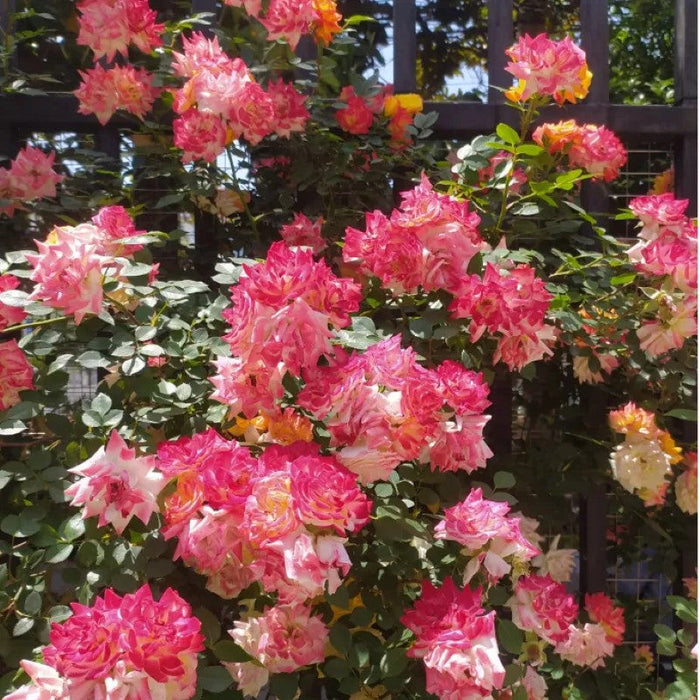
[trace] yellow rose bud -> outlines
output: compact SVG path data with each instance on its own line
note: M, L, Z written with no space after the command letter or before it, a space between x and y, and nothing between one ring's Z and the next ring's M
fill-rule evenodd
M423 109L423 101L420 95L412 93L406 93L404 94L390 95L385 98L384 105L384 115L391 118L397 112L400 107L412 114L420 113Z

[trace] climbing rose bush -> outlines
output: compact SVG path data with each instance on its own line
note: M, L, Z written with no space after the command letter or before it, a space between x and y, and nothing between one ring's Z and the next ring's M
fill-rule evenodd
M629 247L608 235L580 205L587 179L612 183L627 160L618 136L602 125L537 122L540 107L584 99L591 80L583 51L571 41L524 36L506 52L517 84L504 94L522 116L519 131L504 124L455 151L450 167L425 144L434 120L418 97L348 72L358 19L343 22L333 0L225 0L216 29L207 16L174 21L142 0L80 0L72 43L89 49L76 92L77 109L107 125L118 110L130 115L134 148L150 165L91 193L70 216L46 201L58 211L28 250L9 252L0 262L0 443L6 462L0 472L2 566L2 691L6 698L110 698L318 697L465 700L475 698L634 697L657 690L651 649L624 645L635 601L579 586L581 563L570 517L592 484L606 485L617 519L608 539L637 561L636 541L665 555L688 535L687 516L697 511L697 454L685 423L693 406L697 235L684 203L667 194L636 197L622 216L637 221L638 241ZM29 145L0 176L3 216L9 217L71 186L53 155ZM677 677L663 691L669 699L696 690L693 634L657 623L658 653L673 656ZM142 205L131 181L165 178L167 193ZM697 619L694 601L669 595L669 606L685 623ZM198 268L206 226L217 268ZM301 62L293 52L302 40L316 42L318 59ZM193 217L197 222L195 250L179 247L178 239ZM176 216L163 232L144 222L157 209ZM77 398L72 387L85 379L93 386Z

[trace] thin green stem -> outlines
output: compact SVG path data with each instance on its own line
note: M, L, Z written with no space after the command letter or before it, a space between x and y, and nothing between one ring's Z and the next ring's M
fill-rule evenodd
M502 226L508 210L508 197L511 183L517 160L517 154L512 154L512 166L506 175L499 213L495 228L495 235L504 233ZM533 119L537 116L539 104L533 99L528 104L527 109L521 113L521 122L520 127L519 142L523 142L528 132ZM494 245L498 241L493 241Z
M0 331L0 333L8 333L29 328L32 328L40 326L47 325L68 319L69 315L62 316L19 324L7 327Z

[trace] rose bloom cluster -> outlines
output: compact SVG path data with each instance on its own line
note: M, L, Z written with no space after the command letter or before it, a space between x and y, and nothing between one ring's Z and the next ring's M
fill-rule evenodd
M79 12L79 32L76 43L89 47L94 53L95 60L105 56L110 63L118 53L128 60L128 47L133 44L144 53L150 53L153 49L162 45L161 35L165 29L164 25L155 22L156 12L151 9L147 0L80 0L76 5Z
M620 331L617 327L618 315L614 309L602 309L595 305L588 308L580 308L578 314L582 318L581 331L586 334L586 339L578 338L574 341L578 347L590 349L590 354L580 354L572 357L574 375L580 383L598 384L604 381L605 377L619 366L620 362L610 346L623 339L627 331L623 331L623 338L620 338ZM597 368L590 363L593 357L597 363Z
M611 600L603 593L585 596L586 610L591 621L580 625L574 623L580 611L572 595L568 594L563 584L556 581L549 575L532 574L518 579L514 586L513 595L507 604L511 609L513 623L522 630L534 633L543 640L553 645L555 653L574 664L594 669L604 665L606 657L612 656L615 647L623 642L625 626L623 609L614 606Z
M639 272L663 287L658 297L658 314L656 319L644 321L637 331L641 349L653 358L667 352L682 347L685 339L697 335L697 281L698 259L697 227L685 216L688 200L677 200L671 193L634 198L628 206L639 219L638 242L628 250L628 256Z
M342 17L337 11L335 0L271 0L264 15L262 13L262 0L223 0L226 5L237 7L243 7L250 16L257 18L267 31L269 40L284 39L294 51L302 35L312 33L317 43L329 44L335 34L341 31L340 21Z
M98 516L98 526L112 525L121 535L133 516L147 524L152 514L159 511L157 498L168 479L155 470L156 462L155 455L136 457L135 449L129 448L116 431L112 431L106 447L100 447L88 460L68 470L82 477L64 491L73 506L83 506L83 518Z
M47 154L40 149L31 146L27 146L20 150L7 168L0 168L0 200L8 200L6 204L0 206L0 213L12 217L16 209L24 209L23 205L30 201L46 197L56 197L56 185L65 178L54 171L55 151Z
M487 263L483 276L473 275L463 277L455 298L450 307L453 318L470 318L469 332L472 342L476 342L486 331L499 337L493 359L494 363L501 360L511 369L521 368L530 362L552 354L550 346L556 338L554 327L545 323L545 315L553 296L545 289L544 281L537 277L533 268L523 263L510 269Z
M390 218L377 210L366 215L366 226L364 231L348 227L346 231L343 259L346 263L357 263L361 272L378 277L384 286L396 295L416 292L420 287L425 291L444 289L454 294L460 289L470 260L478 253L490 249L477 230L480 220L477 214L469 210L468 203L436 192L427 177L423 174L420 184L410 191L401 193L402 202L399 208L392 211Z
M448 539L460 543L464 548L464 552L470 559L465 572L464 583L468 583L482 565L487 573L489 583L494 585L514 567L518 567L542 553L528 541L521 531L519 518L507 515L510 509L507 503L491 501L483 498L482 490L478 488L471 490L466 499L454 506L445 510L445 517L435 528L435 539Z
M626 440L616 447L610 457L610 461L614 477L626 490L640 497L646 506L663 505L669 484L667 477L672 473L671 466L680 462L682 458L681 452L668 432L662 430L657 426L654 414L641 408L631 402L619 409L609 412L609 422L615 432L624 434Z
M361 296L360 286L351 280L335 276L324 261L315 261L310 248L290 248L280 241L270 246L265 262L255 265L244 265L239 283L232 288L232 307L222 313L231 328L224 338L230 346L232 357L221 357L215 362L218 372L211 380L216 388L212 398L230 406L231 415L242 413L250 419L262 410L273 412L284 392L282 381L286 372L299 378L303 369L315 366L320 358L331 358L336 351L332 343L336 336L335 332L351 323L349 314L358 309Z
M551 97L560 105L567 101L573 103L585 97L588 93L592 77L587 65L584 51L574 44L570 37L557 41L551 40L544 34L540 34L533 38L526 34L505 52L512 62L505 69L518 79L518 84L505 92L506 98L514 102L526 101L533 97Z
M281 227L280 234L284 242L290 247L298 246L303 247L309 247L314 255L318 254L328 246L322 234L323 219L320 215L314 222L302 213L296 212L292 222Z
M165 26L155 22L156 12L151 9L147 0L82 0L77 5L79 26L78 43L89 47L93 52L95 61L103 57L111 63L117 53L128 59L129 46L133 44L144 53L150 53L162 44L161 36ZM95 114L102 125L106 124L117 109L122 109L140 118L148 113L160 92L153 84L153 76L147 71L128 64L105 67L95 62L93 67L85 71L79 71L82 83L74 93L79 101L79 112L83 114Z
M592 175L593 179L601 179L607 182L614 180L627 160L627 153L616 134L605 127L592 124L577 124L573 119L556 123L546 123L536 128L532 136L533 140L553 155L561 154L567 158L570 167L579 168Z
M277 593L282 603L301 603L327 591L334 592L351 566L345 547L346 535L360 530L369 519L371 503L358 487L355 477L332 457L319 455L317 446L304 442L296 442L290 445L270 445L257 458L236 441L229 441L211 429L203 433L160 444L158 448L158 465L163 474L174 481L176 490L164 500L164 537L179 539L174 556L207 577L207 588L224 598L232 598L257 581L267 593Z
M257 697L263 686L268 682L270 673L290 673L304 666L322 662L325 657L324 649L328 640L329 630L319 616L311 614L306 606L297 604L281 604L265 609L262 614L250 615L234 623L234 628L228 632L236 643L258 662L222 662L237 682L240 691L247 697Z
M500 659L495 633L495 610L488 613L481 607L482 589L458 589L451 578L447 577L441 587L437 588L427 581L423 582L421 595L412 608L406 611L400 620L415 636L415 642L407 653L409 657L422 659L426 668L426 690L442 700L472 700L491 697L494 690L502 687L505 677L505 670Z
M105 125L117 110L124 110L142 119L151 109L161 91L153 85L153 77L147 70L129 65L104 68L99 64L85 71L79 71L82 80L79 88L72 93L79 99L79 113L84 114L95 114L100 124Z
M427 369L418 364L413 349L401 348L399 335L377 343L364 352L348 354L339 348L326 366L310 366L303 373L305 385L297 397L298 405L323 422L331 437L331 447L335 449L337 458L364 483L387 479L389 475L401 462L419 459L442 471L473 470L484 466L492 454L482 437L483 428L489 417L482 414L488 405L488 388L480 375L453 361L446 361L434 369Z
M204 649L204 637L200 632L201 622L191 614L190 606L173 589L167 589L158 601L154 601L150 588L145 584L137 592L121 597L109 588L90 607L76 603L70 603L74 614L63 623L52 623L48 645L43 650L43 664L25 660L20 663L32 682L7 695L5 700L49 700L56 698L122 700L134 700L142 698L167 698L171 700L187 700L195 695L197 678L197 653Z
M388 85L376 91L367 97L357 95L352 86L347 86L342 89L338 100L342 105L335 113L335 119L342 130L355 135L367 134L380 115L387 119L387 128L391 136L391 144L398 147L409 142L410 138L406 129L413 121L414 115L422 111L423 105L422 99L419 95L411 93L392 95L392 86Z
M173 70L177 76L186 80L185 84L174 92L173 110L180 116L173 122L174 144L184 151L182 158L184 164L199 159L212 163L233 139L243 137L254 146L271 133L288 138L292 132L302 132L310 115L305 106L305 98L292 85L279 80L270 81L266 90L255 81L242 59L229 57L221 48L216 38L210 39L195 31L190 38L183 37L183 53L174 52Z
M91 219L91 223L83 223L76 226L57 226L49 234L44 242L36 242L38 253L27 254L26 258L33 268L30 279L36 283L30 298L67 314L72 314L78 325L88 313L98 314L102 311L104 296L103 284L107 280L119 280L122 275L124 264L143 245L125 240L143 235L145 231L137 230L133 221L125 209L117 205L103 208ZM151 273L152 278L158 272L155 264Z

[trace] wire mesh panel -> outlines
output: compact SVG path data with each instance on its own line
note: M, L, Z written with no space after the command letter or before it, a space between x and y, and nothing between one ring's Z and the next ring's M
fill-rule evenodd
M99 382L97 370L81 368L69 371L69 377L66 390L67 399L70 404L74 404L84 399L90 399L94 397L97 392L97 387Z
M645 654L651 654L650 660L654 667L652 672L658 677L664 674L667 670L661 657L655 655L655 646L658 638L654 631L654 625L658 623L673 627L673 614L665 598L673 592L671 580L658 571L658 551L645 545L641 539L636 539L632 547L623 539L625 523L615 514L608 516L608 537L606 580L606 592L625 605L626 617L625 644L637 650L641 647L649 647ZM630 549L637 553L633 560L629 555Z
M653 193L673 192L674 180L674 143L669 141L644 141L628 145L628 159L619 176L610 186L611 209L614 214L620 209L628 207L630 201L636 197ZM635 221L629 220L611 221L612 234L621 238L632 238L636 236Z

